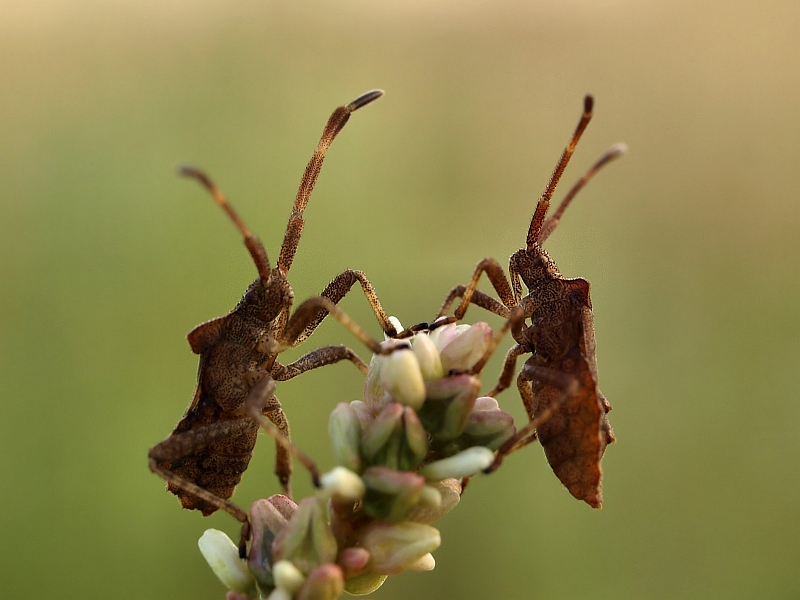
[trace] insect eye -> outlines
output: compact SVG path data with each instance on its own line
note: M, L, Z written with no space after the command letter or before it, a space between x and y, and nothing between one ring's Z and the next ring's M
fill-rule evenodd
M545 265L545 261L544 260L541 256L537 256L534 260L533 262L535 267L541 267Z

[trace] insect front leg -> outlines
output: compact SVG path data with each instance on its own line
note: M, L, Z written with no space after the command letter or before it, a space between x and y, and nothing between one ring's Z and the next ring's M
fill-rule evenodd
M360 283L362 290L368 301L384 333L390 337L395 337L398 333L382 306L372 285L363 271L348 269L335 277L321 293L320 297L326 298L336 305L344 298L356 282ZM320 307L305 325L304 329L293 344L295 346L306 340L330 313L325 309Z
M473 302L501 316L508 316L508 310L516 304L510 285L501 265L495 260L491 258L485 258L477 265L469 285L461 291L460 286L452 290L445 301L437 316L441 317L446 313L455 297L461 296L462 300L454 314L456 320L461 320L464 316L476 290L481 274L485 272L506 310L500 309L498 305L485 300L490 296L482 294L483 298ZM494 308L489 308L480 304L482 302Z

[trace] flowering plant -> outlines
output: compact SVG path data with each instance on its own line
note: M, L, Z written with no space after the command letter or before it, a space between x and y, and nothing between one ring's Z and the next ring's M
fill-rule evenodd
M207 530L198 543L210 566L229 590L227 600L266 598L273 600L334 600L345 591L353 595L367 594L381 586L388 576L408 570L433 570L435 563L431 553L441 544L440 532L430 525L453 509L460 500L463 480L492 465L495 450L516 433L512 417L501 409L492 397L479 398L480 382L468 372L490 348L493 334L488 324L458 325L452 323L414 336L410 341L388 340L383 343L398 346L391 354L373 356L364 386L364 400L340 404L330 413L329 432L337 467L322 476L319 492L297 504L282 494L255 502L249 511L252 534L247 559L240 559L236 545L221 531Z

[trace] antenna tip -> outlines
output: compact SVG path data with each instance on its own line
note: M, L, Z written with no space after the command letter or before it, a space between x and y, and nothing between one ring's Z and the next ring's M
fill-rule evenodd
M628 146L624 143L620 142L615 144L609 149L609 153L615 156L620 156L628 152Z
M584 112L588 113L592 113L594 103L594 99L592 95L590 94L586 94L584 98Z
M352 112L370 103L384 95L384 91L380 89L376 89L367 92L361 95L346 106Z
M200 172L198 168L193 165L187 163L185 164L180 164L176 167L176 171L179 175L189 177L197 177Z

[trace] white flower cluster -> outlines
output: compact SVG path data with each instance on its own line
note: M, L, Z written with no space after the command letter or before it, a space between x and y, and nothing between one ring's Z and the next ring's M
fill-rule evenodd
M412 337L409 344L390 339L383 343L399 346L392 354L373 356L365 384L364 400L339 404L330 415L329 432L338 466L323 476L319 493L296 504L280 494L253 504L250 511L252 537L247 560L239 559L236 546L223 533L209 529L200 540L201 551L224 584L229 587L228 600L265 597L271 600L334 600L344 591L357 595L369 593L381 586L388 576L408 570L432 570L435 563L431 554L440 544L440 533L430 525L453 509L460 499L461 479L478 473L493 463L495 450L515 433L512 417L500 410L494 398L479 398L480 382L467 371L481 359L492 341L492 330L485 322L471 326L451 324Z

